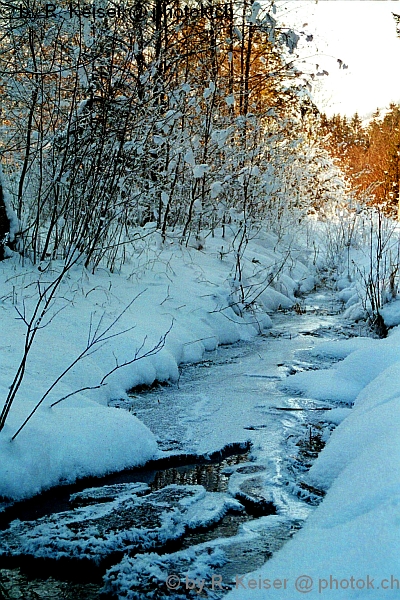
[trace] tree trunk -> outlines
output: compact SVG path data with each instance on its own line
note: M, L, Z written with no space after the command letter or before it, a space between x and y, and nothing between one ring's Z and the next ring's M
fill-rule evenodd
M10 220L7 213L4 197L3 186L0 178L0 261L6 259L6 246L8 239L10 231Z

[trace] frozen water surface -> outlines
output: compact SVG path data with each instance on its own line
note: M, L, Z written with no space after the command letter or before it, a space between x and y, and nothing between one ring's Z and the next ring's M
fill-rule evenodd
M311 354L320 342L348 335L348 331L337 322L337 307L328 296L317 294L318 302L306 306L304 314L287 313L274 316L274 329L249 344L241 343L219 349L211 353L208 360L199 365L190 365L182 368L179 384L168 387L161 387L146 394L132 394L132 411L158 436L160 447L171 452L195 452L201 454L214 451L230 443L250 440L253 445L253 459L260 461L266 468L270 481L279 483L282 452L281 443L302 420L307 420L309 416L276 410L282 408L322 407L327 403L289 396L278 388L277 383L285 380L289 375L299 371L318 368L321 360ZM329 364L325 359L324 366Z

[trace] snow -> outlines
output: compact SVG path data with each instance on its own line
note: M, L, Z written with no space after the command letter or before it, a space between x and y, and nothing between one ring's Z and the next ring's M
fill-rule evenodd
M356 350L367 348L372 348L377 344L373 338L359 337L354 337L344 340L336 340L332 342L324 342L321 344L310 350L310 355L321 358L330 358L338 360L341 360L345 358Z
M198 164L193 167L193 176L196 178L202 178L204 174L205 174L210 170L210 166L206 164Z
M4 184L4 178L2 166L0 164L0 183L3 200L8 220L9 220L9 230L8 239L11 243L15 239L15 235L19 229L19 224L17 216L15 212L12 207L12 204L9 192ZM10 253L7 245L4 249L6 253Z
M400 584L398 576L400 537L398 510L400 499L400 436L400 358L399 351L400 329L396 328L384 340L358 339L319 345L313 353L341 358L348 356L333 369L295 374L289 378L294 384L285 383L287 387L314 397L354 404L352 409L336 409L326 413L326 418L340 423L304 479L308 484L327 491L326 497L308 519L303 529L259 570L245 576L244 583L227 595L228 600L248 600L250 592L249 580L257 581L287 579L287 589L273 589L274 599L289 599L299 592L307 592L307 597L345 600L367 597L376 600L399 597ZM264 600L266 592L261 583L261 589L251 589L251 598ZM296 584L301 587L300 576L309 576L309 588L297 589Z
M171 485L148 494L143 487L129 485L124 488L120 486L112 493L112 485L108 489L110 498L93 498L95 503L31 521L23 522L15 519L6 531L0 533L0 554L4 556L27 554L40 558L50 558L58 560L63 557L86 558L98 563L106 556L114 552L151 549L168 541L181 538L187 530L208 526L219 521L230 510L242 510L240 503L225 494L207 492L203 486ZM86 499L93 500L86 490ZM76 502L76 495L72 495L71 501ZM81 495L79 499L85 501L85 495Z
M387 327L392 327L396 326L400 324L400 300L398 299L386 305L380 311L385 323Z
M291 239L279 242L277 236L261 232L248 245L242 257L242 274L247 298L240 298L241 286L234 276L236 261L234 231L222 237L220 229L201 252L169 241L160 247L159 237L148 224L148 237L138 244L138 252L118 275L101 268L93 276L80 265L74 266L64 278L56 300L42 321L28 358L26 372L0 436L0 496L16 499L26 498L61 482L70 483L80 477L91 475L99 476L108 472L140 465L159 454L155 435L130 413L108 406L110 401L127 399L127 391L141 384L151 385L155 381L178 381L180 364L201 361L206 351L241 340L251 340L272 325L269 314L281 307L288 308L296 302L294 294L306 277L312 277L313 267L307 264L307 249ZM20 315L30 318L35 306L38 288L53 280L60 272L61 266L56 260L40 267L21 266L16 256L0 263L2 335L0 345L1 360L0 383L1 398L5 398L23 353L26 327ZM11 439L39 402L39 407L15 439ZM268 272L277 272L270 283L265 281ZM86 356L73 365L74 361L86 348ZM68 371L53 389L52 385L64 371ZM97 337L99 341L91 348L87 341ZM161 341L162 348L156 354L151 351ZM291 249L291 261L287 261L287 243ZM161 339L169 331L164 344ZM133 360L137 352L140 360ZM118 365L126 365L111 372ZM61 403L50 406L66 397Z
M0 440L0 454L2 458L0 467L1 491L3 496L17 499L33 495L59 482L70 483L79 477L90 475L97 476L108 472L142 464L154 456L157 450L156 438L138 419L124 411L99 405L87 399L82 406L62 406L53 409L47 408L42 411L13 443L8 440L13 432L11 425L6 425Z
M341 362L328 370L322 370L312 373L297 373L282 384L289 391L323 400L331 400L352 404L360 392L374 379L378 376L383 369L398 361L399 357L399 349L397 345L391 345L383 343L384 352L377 351L380 343L377 339L371 348L363 348L353 352Z
M192 589L199 593L204 589L206 581L212 580L215 569L227 562L223 552L220 548L210 548L204 545L165 555L160 555L153 553L132 558L126 556L123 560L108 571L105 578L106 582L103 590L107 593L112 593L129 600L140 600L144 597L155 600L160 597L159 590L164 588L166 580L170 582L171 588L178 590L174 595L174 600L187 600L186 589ZM186 571L186 576L182 582L175 578L171 573L176 573L178 569ZM208 594L208 598L213 597Z
M252 440L254 449L253 476L249 481L247 467L232 467L227 494L211 494L200 486L170 486L157 496L143 485L109 486L98 495L91 489L70 498L79 509L28 523L13 522L1 537L3 551L12 554L28 552L36 556L100 556L144 545L152 551L154 544L185 535L183 531L219 521L228 510L240 510L237 499L249 495L277 507L276 524L294 515L306 524L260 569L244 576L226 598L232 600L265 599L267 594L276 599L293 599L300 576L312 577L314 588L306 591L309 599L320 597L337 600L398 598L400 471L400 353L399 300L395 300L381 310L387 325L394 326L385 340L360 337L337 341L312 341L307 357L330 367L314 370L279 369L281 354L304 344L288 326L272 356L239 372L234 391L228 386L217 402L205 389L187 394L185 412L174 402L174 418L166 406L170 430L178 428L187 449L203 453L234 441ZM0 437L0 495L14 499L28 497L56 484L142 464L159 454L156 424L147 426L130 412L109 406L112 401L125 402L128 390L137 385L179 379L179 364L199 361L220 345L253 339L271 326L271 312L295 305L300 290L309 290L319 279L305 249L291 240L291 261L284 261L283 239L262 233L248 244L243 258L242 280L238 280L231 238L209 237L203 250L178 247L171 240L162 246L149 225L149 237L136 258L118 275L100 269L94 276L77 265L63 281L60 296L35 340L25 377ZM290 405L296 408L296 395L312 406L324 404L323 420L336 426L311 469L302 475L305 485L327 494L315 509L293 496L295 485L281 486L284 467L272 441L276 433L266 414L281 405L283 392L291 392ZM15 309L31 314L39 280L43 283L59 271L55 262L44 273L21 265L13 258L0 264L2 325L0 387L4 398L21 357L25 328ZM168 572L178 563L196 577L208 577L226 561L221 542L168 555L146 554L137 560L126 556L106 574L107 589L136 598L140 575L152 591L164 582ZM118 334L74 366L50 393L14 441L9 440L50 386L84 348L89 336L108 329ZM337 279L337 297L353 311L360 310L358 282L344 276ZM140 523L120 531L107 526L117 515L136 512ZM161 521L157 531L142 526L141 509L149 511L152 506ZM242 401L243 379L255 384L245 406ZM289 440L294 425L286 413L281 417ZM152 355L151 350L171 327L161 351ZM287 585L265 590L264 581L287 581ZM75 539L73 531L85 523L86 539ZM129 363L112 373L99 388L99 382L115 365ZM256 414L263 415L265 425L257 427ZM136 352L150 354L131 362ZM171 512L170 503L175 493L179 495ZM55 406L50 405L66 395L70 397ZM260 403L260 388L267 399ZM231 429L215 425L229 422ZM261 519L252 526L262 529ZM249 296L242 298L243 287Z

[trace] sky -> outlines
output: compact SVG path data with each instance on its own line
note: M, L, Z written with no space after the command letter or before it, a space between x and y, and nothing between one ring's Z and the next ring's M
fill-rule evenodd
M314 39L311 43L306 43L304 35L299 46L300 55L307 61L299 65L305 71L315 71L317 63L319 72L326 71L330 74L315 77L313 85L314 100L318 107L329 115L340 113L350 116L357 112L363 117L367 117L378 108L386 108L391 101L400 103L400 39L396 34L396 25L391 12L400 13L400 0L317 0L283 0L278 2L278 14L285 24L294 27L296 31L304 31L307 35L312 34ZM349 67L346 69L339 68L338 58Z

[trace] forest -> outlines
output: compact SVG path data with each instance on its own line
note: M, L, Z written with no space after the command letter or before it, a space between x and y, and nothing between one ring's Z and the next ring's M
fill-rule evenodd
M234 219L243 221L242 235L255 224L266 222L277 232L290 214L295 220L337 198L342 189L338 170L318 134L320 117L309 96L307 78L292 64L298 34L276 23L273 3L262 8L256 3L244 2L216 3L213 11L178 11L179 4L158 0L143 7L140 2L132 6L128 20L121 14L90 19L62 4L44 14L41 6L27 2L16 19L14 13L2 18L1 85L2 93L2 164L7 213L12 225L7 225L4 205L0 225L4 243L36 264L56 257L66 261L83 255L86 267L94 270L100 263L116 271L146 224L153 223L163 240L168 236L186 245L201 245L201 238Z
M387 110L381 111L377 109L370 119L364 124L357 113L349 120L345 116L335 115L329 118L322 114L321 126L324 130L326 147L332 156L336 158L342 170L346 175L351 185L352 193L364 205L379 207L387 215L398 219L399 212L399 183L400 173L399 169L400 153L400 106L391 103Z

